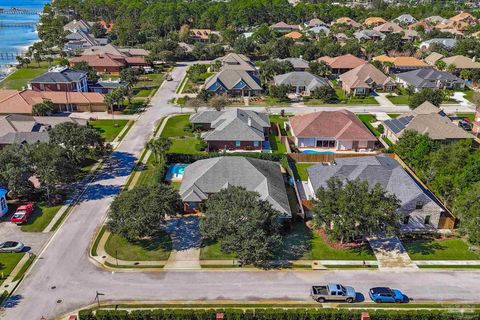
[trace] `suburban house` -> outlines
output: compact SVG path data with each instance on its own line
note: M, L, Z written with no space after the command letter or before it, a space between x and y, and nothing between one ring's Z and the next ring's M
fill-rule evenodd
M280 62L290 62L292 65L294 69L294 71L307 71L309 68L309 62L305 60L300 57L301 58L294 58L276 59L276 60Z
M427 31L427 32L432 30L433 28L433 26L431 24L424 20L421 20L417 22L412 24L408 25L408 29L411 30L415 30L418 28L423 28L423 30Z
M459 55L455 55L457 56L446 57L448 58L443 58L442 61L446 63L447 67L449 65L454 65L456 70L461 71L459 70L470 69L480 69L480 63L476 62L474 58L470 58L465 56Z
M413 110L409 113L400 117L383 121L384 131L384 135L393 142L397 142L402 135L407 130L412 130L423 134L427 134L431 139L439 141L454 141L464 139L471 139L473 136L452 122L440 109L429 102L425 102Z
M108 79L100 79L96 82L90 85L89 86L89 91L91 92L95 92L103 94L105 94L109 93L118 88L123 89L127 88L127 83L124 82L118 79L115 80L110 78Z
M64 44L64 49L68 51L83 50L90 47L95 46L100 46L108 44L109 40L108 38L96 38L92 35L88 33L79 30L68 34L65 38L67 42Z
M104 96L101 94L93 92L65 92L43 91L24 90L20 91L12 90L0 90L0 114L32 114L33 105L40 103L46 100L52 101L57 112L102 112L107 111L107 106L104 101Z
M4 216L8 211L8 206L6 198L8 193L8 190L5 188L1 186L0 187L0 217Z
M412 16L413 15L407 14L403 14L393 20L394 21L401 24L409 25L417 22L417 19Z
M328 27L322 26L315 26L317 27L313 27L307 30L308 33L312 33L316 35L318 35L323 34L328 36L329 35L331 31Z
M270 123L268 115L248 110L236 109L229 109L231 110L221 111L208 110L196 113L190 116L190 122L197 128L203 130L201 137L208 145L208 151L219 151L223 150L227 151L242 150L246 150L261 151L267 147L265 142L268 142L269 137Z
M301 32L297 31L293 31L284 35L283 37L288 38L289 38L295 41L299 40L303 38L303 34Z
M465 12L461 12L455 16L447 20L449 21L444 21L435 26L438 29L450 29L459 31L463 31L469 27L477 24L478 23L478 19L477 19L469 13Z
M371 64L367 63L359 66L339 76L339 81L345 93L356 95L367 95L378 89L385 91L392 91L396 86L395 81Z
M210 35L213 34L219 36L219 33L215 31L213 31L209 29L190 29L189 33L190 37L190 39L194 42L208 42L210 39Z
M465 86L465 81L454 75L448 72L444 71L439 71L435 69L431 68L427 68L423 69L419 69L397 74L396 75L397 82L403 87L412 86L416 92L420 91L425 88L438 89L450 89L448 90L463 89Z
M477 137L480 137L480 107L476 107L476 111L473 123L472 133Z
M298 95L309 96L313 90L321 86L331 86L328 80L324 78L314 75L309 72L303 71L294 71L284 74L278 75L274 77L273 82L276 85L286 85L291 86L292 92Z
M200 204L209 198L209 196L218 192L230 186L234 186L243 187L248 190L258 192L261 199L270 203L272 207L280 212L283 221L288 222L292 217L292 213L286 191L284 178L279 163L271 161L264 160L246 157L230 156L224 156L197 161L187 166L185 170L179 192L183 202L185 212L196 212L200 210Z
M453 38L435 38L427 40L426 40L420 43L419 48L423 50L430 50L432 46L433 45L437 45L449 50L453 49L457 42L457 40Z
M149 55L149 51L141 48L132 48L128 47L124 48L115 46L116 45L108 44L104 46L94 46L83 50L81 55L96 55L109 54L117 56L143 58L147 57Z
M89 32L91 27L93 24L94 23L87 22L81 19L79 20L75 20L75 19L69 22L63 27L64 31L71 32L81 31L87 33Z
M341 17L332 22L332 25L337 24L342 24L355 28L360 28L362 25L354 20L348 17Z
M234 53L230 53L226 55L213 60L212 64L214 65L218 61L221 65L221 70L227 69L240 70L248 72L254 74L258 74L258 70L248 57L246 55Z
M32 90L37 91L54 91L77 92L88 92L87 76L85 72L73 70L65 66L57 66L51 68L45 73L29 81L28 87Z
M391 22L386 22L373 28L373 30L384 33L384 34L393 33L398 33L403 32L403 28L398 25L398 24Z
M239 96L243 97L248 96L254 96L260 94L263 90L260 84L259 78L252 73L247 71L227 68L222 70L206 79L205 84L205 89L211 93L218 95L225 94L232 96Z
M376 138L355 114L347 110L341 110L337 111L323 111L294 116L289 118L288 124L291 130L295 143L298 148L317 148L328 149L338 151L366 151L375 149L376 144L378 141Z
M405 56L393 57L388 56L384 55L381 55L373 58L374 61L379 61L383 63L390 63L393 65L390 67L388 67L389 73L397 73L424 68L432 68L428 64L414 57Z
M449 20L440 16L436 15L437 16L429 16L423 20L430 24L435 25L442 23L447 23L448 21Z
M369 17L367 18L366 18L363 24L368 27L375 27L382 24L386 23L387 21L381 17Z
M321 20L317 18L313 18L304 24L305 28L310 29L315 27L328 26L326 23Z
M351 54L347 54L337 57L333 57L325 56L318 58L318 61L324 61L330 68L333 74L339 75L355 68L366 63L366 61Z
M8 145L15 144L33 144L39 142L48 142L49 138L48 133L49 129L61 123L70 122L76 123L82 125L86 125L88 121L81 119L76 119L68 117L39 117L26 115L10 114L11 115L0 116L0 149Z
M281 21L270 26L271 29L280 32L289 32L301 30L299 25L291 25Z
M400 207L398 211L401 229L405 231L428 230L440 228L442 224L440 220L445 214L443 208L424 191L419 185L403 168L396 160L385 155L378 155L376 156L368 156L344 158L337 158L332 165L327 165L319 164L312 166L307 169L308 177L308 186L312 194L315 196L319 188L327 186L327 181L332 177L337 177L343 181L354 180L358 179L362 181L367 181L370 187L379 184L385 191L396 196L400 201Z
M353 34L356 39L362 42L369 41L373 41L382 40L384 39L386 35L378 31L369 29L363 29L365 30L358 31Z

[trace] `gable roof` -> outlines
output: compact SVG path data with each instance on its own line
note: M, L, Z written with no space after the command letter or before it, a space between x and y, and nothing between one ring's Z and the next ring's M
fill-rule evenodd
M424 61L430 65L434 65L436 62L444 57L442 54L435 52L433 52L425 58L424 57Z
M190 120L192 124L200 124L209 123L212 129L211 131L202 133L202 138L206 141L265 141L264 128L270 127L270 123L268 115L248 110L238 109L232 109L234 110L218 111L208 110L197 113L190 116Z
M326 23L321 20L317 18L314 18L305 23L306 27L312 28L313 27L322 26L326 26Z
M431 68L424 68L397 74L396 76L400 79L411 85L412 85L416 88L437 88L437 81L452 83L456 83L460 84L464 83L464 81L451 73L445 71L441 71Z
M220 57L214 60L214 62L219 60L222 64L222 69L229 69L249 71L256 71L256 69L249 58L245 55L236 53L228 53L228 54L222 57Z
M351 54L347 54L345 55L340 56L336 57L333 57L325 56L318 58L318 61L323 61L327 63L332 69L352 69L368 62Z
M275 29L285 29L294 30L298 30L301 28L297 25L292 25L288 24L283 21L281 21L279 22L274 24L270 26L270 28Z
M348 17L341 17L332 22L332 26L334 24L346 24L356 28L361 27L361 24L352 19Z
M365 29L354 33L353 35L359 40L369 40L376 37L382 39L383 39L387 36L386 35L378 31L371 29Z
M231 90L235 88L239 83L247 87L251 90L263 90L259 83L259 80L254 77L249 73L243 70L224 69L205 80L205 87L207 90L215 84L220 85L227 90Z
M179 192L183 201L189 201L198 202L207 199L209 194L216 193L229 186L236 186L243 187L250 191L255 191L259 193L261 199L270 203L273 208L281 212L284 217L290 217L292 215L286 191L283 176L281 172L279 163L263 160L245 157L231 156L226 156L196 161L185 168L185 170Z
M401 15L395 19L393 20L398 21L404 23L408 23L408 24L417 22L417 19L412 16L413 15L407 14L403 14Z
M374 141L378 140L374 136L355 114L347 110L341 110L337 111L323 111L294 116L289 119L292 134L297 137L332 137L338 140L357 140Z
M307 170L309 178L315 192L321 187L326 187L328 179L332 177L336 177L344 181L348 180L352 181L358 179L362 181L367 181L370 187L372 187L378 184L386 191L397 196L401 203L400 212L409 212L413 210L418 202L424 205L429 204L434 206L435 210L442 211L441 207L423 191L420 187L402 167L396 160L384 155L378 155L376 156L371 156L344 158L337 158L334 165L327 166L320 164L309 167Z
M398 33L403 31L403 28L398 25L398 24L391 22L386 22L372 29L383 33L387 32Z
M67 23L63 28L65 31L69 31L73 32L79 30L88 32L91 26L88 23L81 19L82 20L73 20Z
M298 31L294 31L290 32L284 35L284 37L289 38L296 40L301 39L303 36L303 34Z
M429 65L422 61L414 57L403 56L397 57L391 57L384 55L379 55L381 56L374 57L373 60L374 60L382 62L391 62L393 63L395 67L429 67Z
M319 86L325 85L329 86L330 85L327 79L314 75L309 72L305 71L295 71L284 74L278 75L274 77L274 83L278 85L282 85L282 84L294 86L303 86L309 90L313 90L315 88Z
M394 84L394 82L391 78L387 76L370 63L368 63L357 67L339 76L339 80L346 85L351 88L368 88L372 87L373 82L378 85L385 85L389 83Z
M293 57L294 58L276 59L276 60L280 62L284 62L288 61L289 62L293 65L294 69L308 69L309 67L309 62L301 58L297 58Z
M386 20L381 17L369 17L365 19L364 24L365 25L378 24L382 24L386 22Z
M398 118L383 121L384 125L390 129L398 138L407 130L412 130L424 134L428 134L429 137L434 140L461 139L468 139L473 138L473 136L456 125L437 107L427 101L408 114Z

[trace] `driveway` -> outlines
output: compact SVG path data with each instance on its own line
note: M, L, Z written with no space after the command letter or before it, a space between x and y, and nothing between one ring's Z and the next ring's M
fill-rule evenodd
M21 231L20 227L1 218L0 223L0 242L9 241L9 240L22 242L26 247L24 251L27 252L27 251L38 255L43 247L46 243L51 235L50 233L34 232L25 232Z
M168 270L183 269L181 270L190 269L200 269L200 254L201 236L199 230L199 218L195 216L191 216L187 217L178 217L168 220L166 230L169 233L172 240L172 251L164 268Z
M369 238L368 240L371 247L377 259L378 263L379 270L383 271L400 270L416 270L417 266L413 263L403 245L400 240L396 237L377 237L375 238Z

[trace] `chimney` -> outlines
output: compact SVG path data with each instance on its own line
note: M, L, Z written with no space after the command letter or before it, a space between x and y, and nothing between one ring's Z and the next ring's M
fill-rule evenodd
M251 119L252 118L248 117L248 126L250 126L251 128L252 124Z
M362 312L361 314L361 318L359 319L364 320L370 320L370 317L368 312Z

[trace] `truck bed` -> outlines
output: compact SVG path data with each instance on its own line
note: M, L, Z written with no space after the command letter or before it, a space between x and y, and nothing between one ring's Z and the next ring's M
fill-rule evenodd
M328 295L328 293L327 286L312 286L312 293L315 295Z

